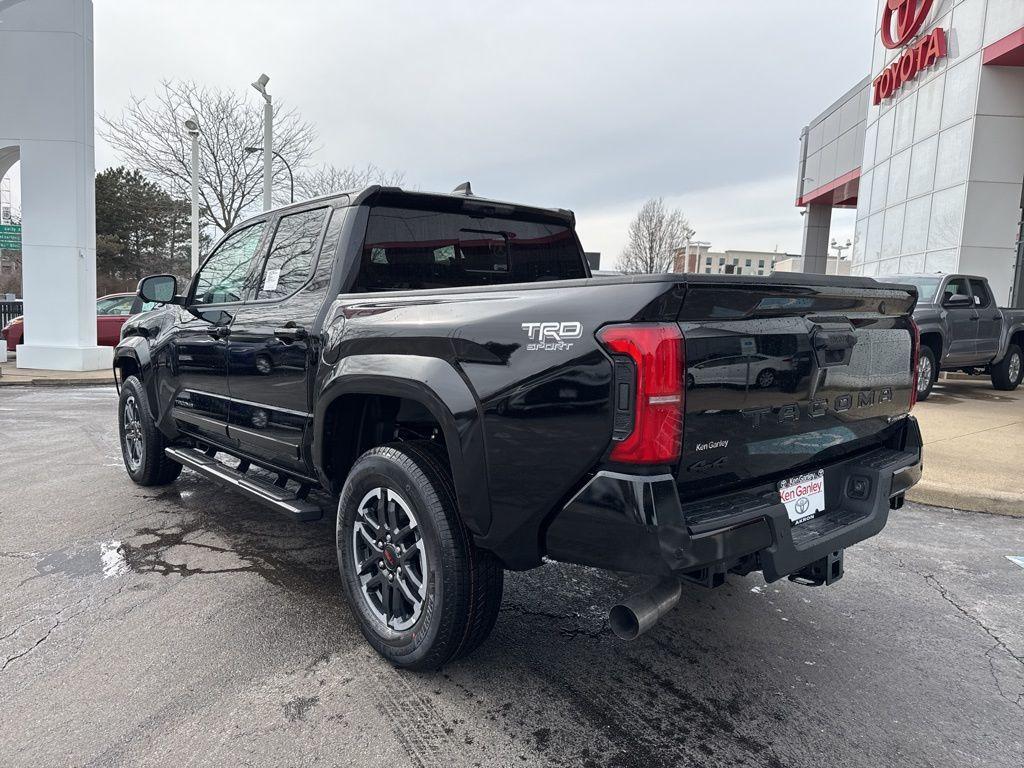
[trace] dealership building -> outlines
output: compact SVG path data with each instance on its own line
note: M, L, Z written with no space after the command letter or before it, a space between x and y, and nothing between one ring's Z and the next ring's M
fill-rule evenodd
M824 272L829 250L832 208L856 208L856 225L851 270L854 275L963 272L987 276L1001 304L1024 307L1024 249L1022 233L1024 172L1024 0L877 0L871 72L817 117L802 131L797 205L805 208L803 256L805 271Z

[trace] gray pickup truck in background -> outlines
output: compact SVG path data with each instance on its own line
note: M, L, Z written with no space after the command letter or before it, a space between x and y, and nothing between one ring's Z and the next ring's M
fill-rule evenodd
M934 275L893 275L875 278L881 281L916 285L920 297L913 317L920 330L921 344L918 372L918 401L927 399L940 371L960 371L968 374L990 376L996 390L1014 390L1020 385L1024 372L1024 310L1001 309L997 306L987 280L983 277L957 274Z

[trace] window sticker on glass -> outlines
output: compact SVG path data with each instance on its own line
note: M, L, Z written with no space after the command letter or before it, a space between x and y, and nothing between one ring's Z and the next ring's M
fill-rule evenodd
M264 284L262 290L267 291L276 291L277 289L281 273L281 268L273 268L266 271Z

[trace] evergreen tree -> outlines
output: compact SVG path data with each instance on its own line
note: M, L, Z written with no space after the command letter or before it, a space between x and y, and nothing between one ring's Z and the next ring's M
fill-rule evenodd
M190 206L187 201L177 200L153 182L147 180L139 171L118 167L104 170L96 176L97 278L101 293L117 290L131 290L142 276L157 273L169 273L185 279L189 274L190 254Z

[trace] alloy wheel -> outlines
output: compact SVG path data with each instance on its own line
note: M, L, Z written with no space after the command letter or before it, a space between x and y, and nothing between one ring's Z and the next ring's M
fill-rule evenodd
M920 357L918 367L918 384L917 386L919 394L926 392L931 384L933 370L931 360L925 356Z
M129 468L133 471L137 470L142 466L144 445L144 436L138 402L134 395L129 395L125 401L123 411L123 437L122 437L124 452Z
M359 503L354 521L352 537L353 558L363 599L373 615L391 631L404 631L415 625L421 615L427 592L428 564L426 551L417 519L410 505L394 490L379 486L367 493Z
M1008 366L1008 375L1010 382L1019 382L1021 375L1022 363L1020 354L1015 352L1010 359Z

